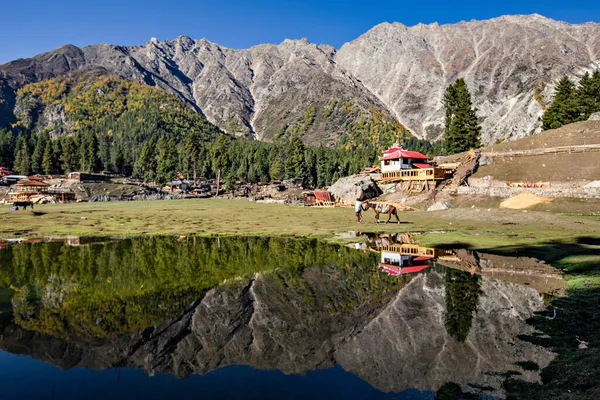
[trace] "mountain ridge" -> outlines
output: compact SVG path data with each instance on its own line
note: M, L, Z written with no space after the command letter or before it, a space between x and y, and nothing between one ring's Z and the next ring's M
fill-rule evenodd
M301 120L306 110L315 106L317 114L327 114L327 102L351 100L361 111L375 109L396 120L418 137L434 140L441 138L443 130L443 91L456 77L465 77L483 124L483 141L487 143L524 137L540 130L538 119L544 109L533 96L533 90L539 90L543 99L550 99L555 82L564 74L577 76L600 65L600 23L570 24L534 14L496 17L488 20L462 21L456 24L418 24L409 27L398 22L379 24L338 49L326 44L317 45L305 39L286 39L279 44L259 44L246 49L233 49L202 39L195 40L183 34L172 40L158 41L155 37L143 45L125 46L97 44L80 47L66 45L28 59L19 59L0 66L0 72L12 87L93 66L101 66L111 72L129 79L164 88L180 97L226 132L269 140L281 129ZM324 119L306 128L304 134L310 144L336 144L349 123L359 121L354 116L352 121Z

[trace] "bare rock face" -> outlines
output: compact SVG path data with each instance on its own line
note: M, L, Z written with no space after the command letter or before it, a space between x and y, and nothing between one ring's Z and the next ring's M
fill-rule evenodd
M347 205L354 205L357 199L365 200L367 199L376 197L381 194L381 191L373 179L367 176L353 175L354 176L342 177L329 188L329 192L333 195L335 201Z
M458 77L464 77L470 90L479 115L483 122L482 140L487 144L505 138L521 138L539 130L538 117L542 114L543 104L548 103L555 83L565 74L579 76L586 71L598 68L600 61L600 25L592 23L573 25L536 15L524 16L507 16L484 21L463 22L452 25L419 25L408 27L398 23L378 25L357 39L344 45L336 54L335 61L355 76L396 114L397 118L417 136L436 139L443 133L444 115L442 100L445 88Z
M458 77L465 77L483 124L483 143L493 143L499 139L521 138L539 131L539 117L551 99L554 84L564 75L578 76L600 65L600 25L591 23L574 25L552 20L538 15L502 17L484 21L463 22L452 25L419 25L407 27L399 23L378 25L360 37L346 44L338 51L327 45L316 45L303 40L286 40L278 45L264 44L241 50L226 48L206 40L194 40L186 36L160 42L154 38L142 46L119 46L100 44L79 48L70 45L27 59L21 59L0 66L0 101L0 121L11 117L5 108L10 102L11 93L2 93L6 84L15 89L24 84L83 69L102 67L125 78L165 88L185 100L226 132L270 140L280 128L303 118L308 110L318 110L312 118L329 114L328 103L351 101L361 113L373 109L397 120L417 136L432 140L441 138L444 120L442 98L446 87ZM345 127L347 116L305 125L304 138L308 144L334 144Z
M128 79L161 87L179 96L205 115L207 119L228 133L247 136L254 134L260 139L272 139L278 129L302 117L307 110L312 109L321 114L331 101L338 103L349 100L361 110L377 109L391 118L393 114L353 76L336 65L333 59L336 50L327 45L317 46L305 40L286 40L278 45L265 44L242 50L229 49L203 39L194 41L186 36L158 43L154 38L144 45L127 47L101 44L80 48L68 46L25 60L18 60L0 66L0 77L3 72L14 89L23 84L46 79L69 72L99 67ZM324 124L311 124L304 133L305 141L311 144L336 142L336 136L327 141L326 134L337 134L336 130L344 123L325 129Z

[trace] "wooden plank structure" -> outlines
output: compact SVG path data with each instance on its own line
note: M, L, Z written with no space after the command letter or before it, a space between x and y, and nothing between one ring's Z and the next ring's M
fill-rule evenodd
M382 172L382 176L381 183L387 183L405 181L433 181L446 179L448 174L446 169L438 168L433 167L433 168L404 169L395 171Z
M386 246L379 247L376 251L381 251L395 253L406 256L422 256L438 258L451 257L455 255L452 250L422 247L415 244L398 243L394 243Z

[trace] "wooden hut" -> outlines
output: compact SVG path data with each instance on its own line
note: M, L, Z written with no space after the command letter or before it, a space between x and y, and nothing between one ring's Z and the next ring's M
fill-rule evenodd
M304 192L305 203L307 206L322 207L335 207L335 204L331 196L331 193L325 190L316 190L314 191L308 191Z

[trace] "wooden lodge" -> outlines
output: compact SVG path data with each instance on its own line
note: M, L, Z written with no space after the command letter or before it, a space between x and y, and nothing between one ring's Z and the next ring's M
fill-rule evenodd
M382 176L381 180L383 183L405 181L432 181L447 179L446 169L436 168L428 162L429 157L418 152L405 150L395 145L383 152L383 155L379 158L381 162L381 172Z
M14 186L14 191L8 192L8 199L13 202L20 201L30 201L31 197L42 194L47 194L49 185L43 181L40 177L33 176L21 180L17 182Z
M425 256L433 258L438 258L451 256L455 253L451 250L431 248L422 247L415 244L405 243L392 243L379 247L377 250L382 252L393 253L404 256Z

